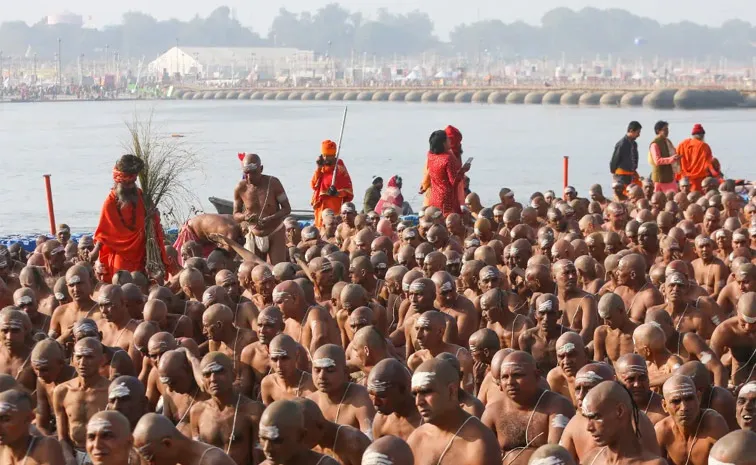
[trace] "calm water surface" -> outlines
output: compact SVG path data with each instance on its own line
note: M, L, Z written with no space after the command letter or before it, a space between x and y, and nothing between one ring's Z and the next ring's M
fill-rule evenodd
M112 184L111 170L128 137L126 125L136 113L146 120L152 112L157 129L164 134L179 133L187 136L181 141L201 155L201 167L191 180L206 212L214 211L207 196L230 198L240 173L237 151L260 153L266 172L281 178L295 209L308 209L311 193L309 185L322 139L337 139L343 110L341 102L216 101L168 101L160 102L97 102L0 104L0 162L5 171L0 184L0 234L47 231L48 223L42 174L51 173L57 222L66 222L76 230L92 230L97 223L100 207ZM630 120L637 119L645 126L640 140L642 173L647 173L646 149L652 137L654 122L662 118L670 122L672 140L677 143L688 135L693 123L702 123L707 131L707 138L729 177L756 179L756 167L750 145L756 125L756 111L659 111L642 108L590 108L534 105L501 105L350 102L342 155L351 174L359 203L373 175L387 179L396 173L404 177L404 196L416 207L420 200L415 194L421 178L429 133L452 123L463 132L464 158L475 157L470 174L473 188L487 205L496 201L500 187L511 187L520 200L535 190L561 189L563 155L570 156L570 183L583 193L591 183L601 183L607 192L611 181L607 165L614 146Z

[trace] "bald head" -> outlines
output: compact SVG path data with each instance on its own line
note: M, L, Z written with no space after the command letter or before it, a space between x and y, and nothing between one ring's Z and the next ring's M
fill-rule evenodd
M214 373L224 372L229 373L233 373L233 365L234 363L226 354L219 352L210 352L203 357L200 363L200 369L203 375L208 376Z
M173 334L166 332L158 332L150 338L147 345L148 353L152 356L161 355L170 350L175 350L178 346Z
M106 410L95 413L88 421L86 429L88 435L106 434L116 440L124 440L128 439L129 444L131 441L131 426L128 419L121 412L110 410ZM91 449L96 450L97 445L94 445Z
M362 458L361 465L413 465L414 461L412 450L406 442L396 436L388 435L380 438L370 444L363 454Z
M172 421L163 415L152 413L147 413L140 419L133 432L135 449L139 450L139 448L149 444L153 444L161 441L165 439L173 439L180 438L184 435L177 430Z
M600 317L606 319L618 316L620 314L626 314L625 304L622 298L617 294L610 292L611 293L604 294L599 301L598 306L598 312Z
M331 344L327 344L318 348L313 355L313 361L312 363L314 368L325 369L333 367L337 369L343 369L346 365L346 356L343 348L337 345Z
M367 389L371 392L380 394L386 392L389 388L396 387L400 393L409 394L410 390L410 374L407 368L400 362L393 358L387 358L377 363L369 373L367 383Z
M438 392L452 385L458 385L460 380L459 371L453 366L446 361L433 358L424 362L417 368L412 376L411 383L413 392L430 390Z
M659 326L650 323L646 323L637 327L633 333L633 340L637 349L647 349L654 353L661 350L665 347L666 338L664 332Z
M756 451L756 433L748 430L736 430L726 435L717 441L711 449L709 455L709 465L756 465L756 454L753 453Z
M485 350L489 351L491 357L500 350L500 341L497 334L492 329L484 328L473 333L469 339L469 347L471 352L481 351Z
M341 290L340 299L342 307L348 311L350 311L362 306L365 306L369 303L367 291L363 287L358 284L348 284Z
M621 378L629 374L647 374L648 372L646 361L641 355L632 353L627 353L618 358L614 365L617 375Z
M615 373L613 368L609 365L605 363L589 363L582 367L577 373L575 382L577 387L578 384L583 385L594 386L603 381L613 381L615 378Z
M692 380L697 390L704 392L712 385L713 380L711 374L703 363L697 360L693 360L682 365L675 371L675 374L688 377ZM704 351L702 358L707 356L711 357L712 355Z
M697 390L693 379L687 376L677 374L673 374L663 385L663 394L666 401L668 402L674 399L685 399L691 397L695 397L697 393Z
M203 313L202 317L203 325L211 326L214 325L233 325L234 316L233 311L225 305L221 304L212 305Z
M159 327L156 323L149 321L143 321L138 325L134 331L133 342L135 346L139 349L144 348L146 349L148 342L153 335L160 331Z
M260 420L260 427L259 436L262 441L275 441L288 436L302 437L304 434L304 417L302 409L297 403L287 400L281 400L271 403L264 411Z
M58 342L53 339L46 339L35 344L31 354L31 363L34 368L47 368L61 363L66 358L62 348Z
M576 465L576 464L572 456L564 447L554 444L547 444L538 448L531 456L528 462L528 465Z
M111 382L108 389L108 398L111 403L118 399L122 400L126 398L142 399L145 398L146 392L144 385L136 378L131 376L120 376Z

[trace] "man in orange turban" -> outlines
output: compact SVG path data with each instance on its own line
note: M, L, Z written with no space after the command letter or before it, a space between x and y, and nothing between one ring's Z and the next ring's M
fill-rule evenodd
M681 177L687 177L690 182L692 191L702 191L701 183L705 177L712 176L717 170L712 167L713 157L711 148L705 141L705 130L701 124L696 124L693 128L691 138L682 141L677 148L677 152L681 157L680 161L681 171L678 176Z
M145 270L146 249L145 224L148 213L154 215L154 225L163 264L169 263L163 245L164 237L157 212L147 212L141 190L136 185L137 178L144 165L143 161L134 155L128 154L121 157L113 169L114 186L106 199L102 208L99 223L94 235L95 246L90 255L90 260L95 262L98 258L105 271L104 281L109 282L115 272L123 270L131 272Z
M315 224L318 228L322 227L322 210L329 209L335 212L340 212L343 203L352 201L354 196L351 179L345 165L341 159L336 160L337 150L337 144L330 140L322 141L321 154L317 161L317 168L314 173L311 182L313 193L311 204L314 210L315 218Z

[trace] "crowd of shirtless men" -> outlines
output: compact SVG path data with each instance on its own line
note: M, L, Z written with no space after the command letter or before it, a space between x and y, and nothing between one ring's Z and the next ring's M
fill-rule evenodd
M190 223L198 239L167 250L177 269L158 283L139 272L118 271L105 283L102 267L91 263L92 238L70 239L66 228L54 239L40 239L36 251L27 257L18 247L0 248L0 402L0 465L252 465L451 465L756 464L756 191L740 196L732 181L703 183L704 192L655 193L652 184L633 186L609 200L595 184L583 198L570 186L560 198L551 191L532 194L523 207L510 189L501 189L499 203L485 209L471 193L460 215L426 207L416 226L402 221L390 207L380 215L363 215L349 202L338 212L326 211L322 229L302 225L288 216L289 205L280 180L260 173L253 181L239 183L234 216L204 215ZM284 224L286 245L272 239L268 251L249 252L240 245L239 231L261 226L269 234ZM207 257L202 253L209 240L219 244ZM278 263L264 262L274 256L286 257Z

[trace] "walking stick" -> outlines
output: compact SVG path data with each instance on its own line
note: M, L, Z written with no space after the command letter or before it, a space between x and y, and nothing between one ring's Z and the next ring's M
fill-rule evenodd
M343 116L339 137L337 145L336 161L332 178L331 189L329 190L334 190L336 176L338 167L338 163L340 156L341 147L343 138L344 131L348 108L349 107L345 106Z

